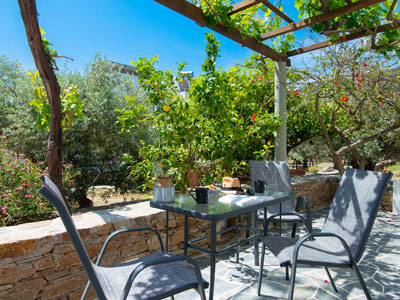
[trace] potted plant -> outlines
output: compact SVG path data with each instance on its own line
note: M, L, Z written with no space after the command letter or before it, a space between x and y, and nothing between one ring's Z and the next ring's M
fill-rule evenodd
M172 179L172 175L166 174L168 175L165 174L163 169L161 163L157 161L153 162L153 170L157 177L153 190L153 200L161 202L174 202L175 198L175 188Z

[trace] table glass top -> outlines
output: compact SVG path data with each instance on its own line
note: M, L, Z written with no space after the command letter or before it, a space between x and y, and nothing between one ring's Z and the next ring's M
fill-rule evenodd
M267 190L262 194L255 193L255 196L266 196L271 200L267 200L263 203L258 203L255 205L251 205L248 207L241 207L236 205L230 204L225 204L218 201L218 199L226 195L221 192L215 195L209 195L208 204L198 204L193 198L190 194L177 194L175 197L175 202L168 203L153 201L151 201L151 206L154 207L165 209L173 211L181 211L179 212L188 211L204 215L222 215L241 210L248 210L249 207L253 207L256 209L266 206L268 202L272 203L277 203L276 199L277 200L283 201L294 197L295 194L291 192L282 192L271 190Z

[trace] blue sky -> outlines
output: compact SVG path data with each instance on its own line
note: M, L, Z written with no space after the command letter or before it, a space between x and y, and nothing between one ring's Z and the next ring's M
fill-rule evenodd
M39 14L39 24L46 32L47 39L53 43L53 48L61 55L73 58L73 62L67 62L68 69L72 71L83 71L85 64L91 60L97 51L111 60L126 64L141 57L159 56L160 61L158 69L176 69L176 63L185 61L189 63L187 70L193 70L197 76L201 71L201 66L205 56L205 32L211 32L206 28L202 28L187 18L151 0L110 1L102 0L73 0L69 1L37 0L37 6ZM3 0L0 3L0 55L4 54L19 62L25 70L35 68L32 56L28 44L17 1ZM241 62L251 55L252 51L216 33L217 38L221 43L221 56L218 61L219 65L224 68L232 67L237 61ZM63 68L67 59L57 59L58 67ZM291 14L292 19L297 19L295 15Z

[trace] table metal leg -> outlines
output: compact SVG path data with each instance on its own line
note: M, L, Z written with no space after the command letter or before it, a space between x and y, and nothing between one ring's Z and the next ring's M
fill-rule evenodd
M264 218L263 220L264 236L267 236L268 234L268 230L267 215L267 207L264 207Z
M211 236L210 257L211 258L210 265L210 273L209 300L213 300L214 289L216 265L216 221L212 219L211 224Z
M282 204L280 201L279 205L280 209L280 226L279 224L280 228L280 231L279 232L281 237L282 233Z
M238 217L238 221L237 238L238 243L240 240L241 228L240 230L241 222L241 215L239 215ZM236 251L237 251L236 256L236 263L239 263L239 256L240 248L240 244L238 244Z
M259 249L258 245L259 245L257 234L258 236L258 230L257 232L258 226L258 212L257 210L253 211L253 215L254 233L256 236L254 239L254 262L257 267L259 264Z
M251 213L247 213L247 217L246 226L250 227L251 225ZM250 235L250 231L246 229L246 237L247 239Z
M187 255L188 247L188 217L189 216L185 215L184 224L184 253L185 257Z
M168 233L169 215L169 211L167 209L166 214L166 252L168 252L168 242L169 238Z

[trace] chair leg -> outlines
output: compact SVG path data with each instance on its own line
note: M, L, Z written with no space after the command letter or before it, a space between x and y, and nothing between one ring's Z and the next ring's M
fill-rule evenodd
M196 292L200 295L200 299L202 300L206 300L206 296L205 293L204 288L202 289L196 289Z
M293 222L292 229L291 238L295 238L297 226L297 223L295 222Z
M257 293L259 297L261 294L261 287L263 271L264 262L265 254L265 246L266 245L262 244L262 248L261 257L259 273L258 282L258 284Z
M288 300L293 300L294 288L295 284L295 280L297 265L297 260L296 260L292 262L290 286L288 297Z
M174 296L173 295L169 297L171 298L169 299L174 300Z
M329 268L325 266L325 269L329 278L330 282L332 287L336 293L339 293L337 289L333 279L328 269Z
M359 270L356 264L355 263L352 267L352 268L355 272L357 276L361 286L368 300L372 300L372 299L367 288L365 283Z
M288 282L289 278L289 265L286 265L286 279Z

